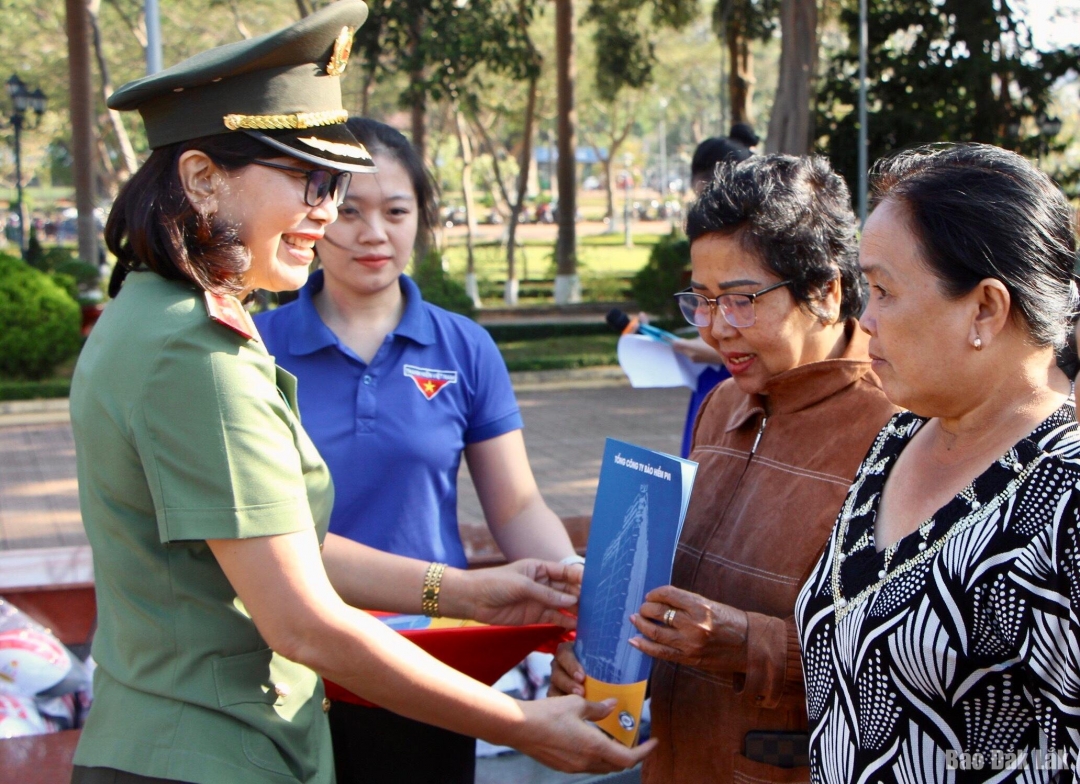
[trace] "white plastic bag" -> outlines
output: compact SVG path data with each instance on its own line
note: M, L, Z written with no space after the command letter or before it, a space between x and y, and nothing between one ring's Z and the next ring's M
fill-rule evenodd
M0 738L51 732L79 727L89 705L91 692L90 669L80 661L47 629L10 603L0 598L0 714Z

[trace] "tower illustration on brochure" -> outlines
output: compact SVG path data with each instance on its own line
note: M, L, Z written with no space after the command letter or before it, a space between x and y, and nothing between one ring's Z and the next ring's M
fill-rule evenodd
M597 724L629 747L636 743L641 712L652 659L629 644L629 639L640 634L630 621L631 614L638 612L647 592L670 582L673 559L698 466L695 462L607 438L590 530L580 601L575 652L586 673L586 699L597 700L615 697L619 702L612 714Z

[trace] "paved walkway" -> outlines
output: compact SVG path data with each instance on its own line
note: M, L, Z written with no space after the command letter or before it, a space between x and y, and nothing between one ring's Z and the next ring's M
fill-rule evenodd
M516 374L514 379L525 424L525 437L533 470L547 503L563 518L591 515L604 439L609 436L667 452L678 453L688 393L686 389L632 390L617 369L598 369L590 371ZM85 544L78 504L73 441L65 405L60 400L41 405L0 406L0 551ZM464 465L460 485L460 522L465 534L484 529L482 511ZM474 533L466 541L479 541Z

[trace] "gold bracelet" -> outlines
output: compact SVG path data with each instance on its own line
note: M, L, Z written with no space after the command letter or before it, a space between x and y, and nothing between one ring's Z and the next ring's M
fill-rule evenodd
M422 592L422 611L424 615L431 617L440 617L439 606L439 596L441 588L441 581L447 564L432 562L427 569L424 580Z

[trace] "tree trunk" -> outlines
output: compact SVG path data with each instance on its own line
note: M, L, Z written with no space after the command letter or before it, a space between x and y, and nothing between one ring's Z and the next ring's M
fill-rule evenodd
M374 74L376 73L374 63L371 68L366 71L364 75L361 96L361 116L365 117L369 117L369 104L371 95L375 82Z
M817 57L817 13L816 0L782 0L781 13L782 44L776 97L769 123L766 145L766 153L784 153L799 156L809 153L811 128L810 116Z
M731 117L732 124L741 122L753 125L752 96L755 79L753 71L753 57L750 47L750 42L745 35L742 25L730 19L726 27L727 44L729 56L729 86Z
M633 127L635 111L632 102L627 99L625 121L620 129L617 129L618 121L616 104L612 103L610 111L611 125L608 141L608 151L607 158L603 161L606 183L608 216L610 217L608 234L615 230L615 213L613 184L611 179L612 163L617 160L617 152L628 137Z
M103 138L99 136L95 139L97 151L96 162L98 163L99 181L100 189L96 192L109 193L119 179L110 151ZM105 118L98 118L99 127Z
M94 143L93 90L91 76L90 36L86 0L66 0L66 19L68 47L70 99L69 104L72 130L76 201L78 216L78 242L79 258L86 263L97 265L97 231L94 218L95 200L93 171Z
M507 215L512 206L512 201L506 187L506 183L503 177L499 152L496 148L495 142L479 117L470 117L472 127L482 142L484 147L491 156L492 170L492 178L485 175L484 179L488 190L496 204L495 211L502 213L498 206L504 206Z
M473 187L473 147L460 106L454 106L455 126L461 158L461 170L463 194L466 217L466 246L467 254L466 291L477 308L482 306L479 294L477 278L475 270L474 239L476 228L476 214Z
M426 106L425 93L421 86L424 80L424 69L423 64L418 53L421 45L424 25L423 14L418 3L413 2L413 7L415 11L409 28L410 36L410 47L412 51L413 65L409 75L410 80L411 102L410 106L412 143L422 159L427 160L426 149Z
M581 302L580 282L577 273L576 244L576 145L575 141L576 117L574 101L575 61L574 48L574 0L555 0L558 137L559 160L557 164L559 197L558 212L558 237L556 247L557 274L555 284L555 302L560 305Z
M106 0L125 24L136 39L140 47L145 50L148 45L148 40L145 23L145 16L140 14L137 18L133 19L127 15L124 5L117 0ZM141 2L139 5L144 6Z
M524 122L523 139L520 155L516 197L511 206L507 234L507 278L504 294L504 301L509 306L516 306L518 302L518 282L515 263L516 241L516 232L527 191L532 155L532 139L534 128L539 73L530 79Z
M426 149L426 100L422 90L416 89L410 107L410 121L412 140L413 145L422 159L427 160ZM422 78L422 74L415 72L410 75L411 84L418 84Z
M237 31L243 39L250 39L252 35L244 23L241 16L237 0L230 0L229 6L233 17L234 25Z
M412 143L422 161L428 164L426 134L426 101L424 92L420 87L424 79L423 65L417 60L413 69L410 73L410 86L412 98L410 107ZM410 28L411 47L415 56L420 45L423 28L423 16L417 3L413 3L416 10ZM420 232L417 237L414 252L417 259L425 258L429 250L432 238Z
M102 94L106 102L113 92L109 68L102 47L102 39L99 18L100 0L89 0L87 16L92 36L93 49L100 73ZM118 111L108 109L108 119L117 139L124 171L116 178L122 182L129 178L138 169L138 161L125 127Z
M691 120L690 127L692 141L695 147L701 143L706 138L706 134L704 128L704 122L702 118L695 115Z
M606 201L606 215L608 219L608 226L604 233L614 233L616 230L616 218L614 194L614 184L612 178L612 160L614 153L610 149L607 156L601 160L604 176L604 181Z

